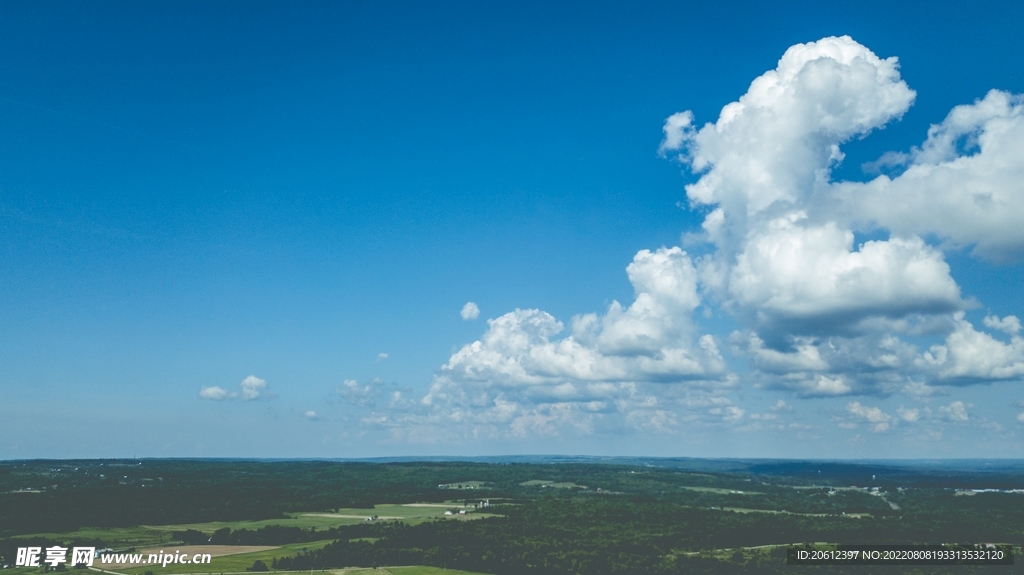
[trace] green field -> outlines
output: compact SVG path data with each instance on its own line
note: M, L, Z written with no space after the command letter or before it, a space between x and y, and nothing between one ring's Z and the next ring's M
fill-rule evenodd
M43 533L19 536L14 539L40 536L56 540L68 540L99 539L116 549L124 549L130 547L141 547L158 545L174 541L171 534L172 529L167 529L160 527L136 526L120 528L83 528L72 532L52 533ZM7 570L4 575L11 574Z
M474 509L457 502L450 501L443 503L379 504L371 508L341 508L329 511L317 512L291 513L285 518L251 521L215 522L160 526L145 526L150 529L170 531L182 531L188 529L210 532L226 527L233 530L244 529L254 530L270 525L276 525L320 529L365 522L370 517L376 516L378 521L401 520L410 524L415 524L430 520L454 517L445 515L445 511L453 509L466 509L468 513ZM463 520L481 518L492 515L480 513L456 517Z
M694 491L721 494L731 494L754 495L761 495L764 493L758 492L733 490L718 488L691 486L679 486L683 489Z
M118 551L132 547L139 548L156 546L174 542L172 532L193 529L209 534L221 528L257 530L267 526L284 526L304 528L328 529L334 527L364 523L368 517L377 516L379 521L398 520L411 524L440 519L459 520L471 520L495 516L494 514L476 512L460 503L451 501L443 503L382 504L370 508L342 508L330 511L318 512L292 513L282 518L253 521L226 521L171 525L145 525L122 528L86 528L64 533L43 533L23 536L41 536L55 540L100 539ZM445 511L453 509L467 509L467 515L445 515ZM5 571L3 575L17 575L11 571Z
M739 513L753 513L782 514L795 515L811 517L826 517L832 515L825 513L802 513L792 512L785 510L772 510L730 507L722 507L721 510ZM868 513L844 513L843 517L856 519L873 516Z
M118 550L159 546L174 542L172 532L194 529L208 534L223 528L253 530L272 525L323 529L366 522L368 517L376 516L378 521L398 520L411 524L442 519L463 521L493 516L485 513L473 513L465 515L445 515L445 511L456 509L473 510L459 503L450 501L443 503L383 504L368 508L341 508L330 511L287 514L284 518L255 521L233 521L120 528L84 528L73 532L36 534L53 539L100 539ZM134 575L144 575L147 571L164 575L179 575L187 573L244 573L257 559L270 566L273 559L297 554L322 548L334 540L289 544L275 549L213 558L209 565L186 565L170 564L165 567L149 565L106 571ZM446 570L424 566L401 566L376 569L352 569L325 571L337 574L354 574L391 573L395 575L431 575L437 573L475 575L466 571ZM3 571L3 575L43 575L40 568L11 568ZM360 538L371 541L376 538Z

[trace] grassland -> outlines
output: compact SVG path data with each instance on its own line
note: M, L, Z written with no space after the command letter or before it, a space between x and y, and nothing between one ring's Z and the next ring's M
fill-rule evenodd
M116 549L125 549L131 547L143 547L154 546L174 541L171 533L173 529L164 529L159 527L139 526L134 527L104 528L84 528L69 532L57 533L43 533L19 536L14 538L41 537L56 540L88 540L99 539ZM4 575L11 575L9 571Z
M297 518L317 517L327 519L337 518L337 520L356 519L350 523L358 523L366 520L366 518L376 516L379 520L394 519L399 519L407 523L414 524L423 521L446 517L445 511L454 509L470 511L472 507L456 502L449 502L442 504L428 504L422 503L400 504L379 504L370 509L341 508L329 513L307 513L299 514Z
M827 517L831 515L826 513L804 513L792 512L785 510L772 510L732 507L722 507L721 511L729 511L739 513L759 513L785 515L796 515L810 517ZM842 517L858 519L858 518L871 517L872 515L868 513L843 513Z
M743 491L709 487L691 486L679 486L683 489L694 491L728 495L730 494L753 495L761 495L764 493L749 491Z
M442 519L466 521L494 516L493 514L475 512L464 515L445 515L445 510L456 509L474 510L461 503L450 501L445 503L382 504L369 508L340 508L325 512L290 513L281 518L252 521L223 521L170 525L145 525L121 528L84 528L72 532L32 534L32 537L40 536L56 540L101 540L116 550L147 548L174 543L173 532L193 529L207 534L223 528L256 530L268 526L281 526L324 529L362 523L369 517L377 516L377 521L398 520L413 525L427 521ZM5 571L3 575L18 575L10 571Z

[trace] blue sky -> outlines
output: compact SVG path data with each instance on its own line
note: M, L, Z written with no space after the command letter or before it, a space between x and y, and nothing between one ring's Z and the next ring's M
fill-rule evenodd
M790 3L785 5L628 3L124 3L0 4L0 458L143 456L334 457L548 453L734 457L1024 457L1024 341L1020 336L1024 247L1024 56L1017 39L1024 13L1018 3Z

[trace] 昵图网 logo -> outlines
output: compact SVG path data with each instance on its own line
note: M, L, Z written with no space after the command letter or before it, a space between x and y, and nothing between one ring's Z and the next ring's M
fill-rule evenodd
M21 547L17 548L16 566L33 567L39 567L41 562L52 567L56 567L61 564L75 566L92 567L97 557L96 547L73 547L70 559L68 556L68 548L57 546L44 548L40 547ZM160 565L164 567L170 564L210 564L212 557L210 553L202 554L197 553L192 555L178 551L174 553L165 553L161 550L159 554L153 553L146 555L140 553L124 554L104 553L99 556L99 563L107 565L111 564L124 565Z

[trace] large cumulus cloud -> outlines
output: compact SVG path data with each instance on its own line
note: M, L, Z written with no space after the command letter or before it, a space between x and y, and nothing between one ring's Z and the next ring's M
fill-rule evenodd
M746 327L732 338L733 349L748 356L753 370L750 380L811 395L894 393L912 385L961 383L1020 377L1020 353L1015 340L1007 343L975 330L962 313L966 306L942 250L970 243L981 256L1009 259L1024 247L1024 187L1024 125L1020 98L996 91L972 105L958 107L909 154L887 154L885 162L906 168L898 177L880 176L869 182L832 182L831 171L844 157L840 146L902 116L916 96L900 77L896 58L882 59L847 36L791 46L775 69L754 80L746 94L723 108L717 121L696 128L691 112L676 113L666 121L662 153L672 152L701 178L685 188L692 206L710 210L703 223L704 237L714 248L699 264L703 286ZM948 334L945 342L923 351L901 339L929 331ZM856 243L857 233L888 236ZM937 237L946 241L932 245L922 238Z
M627 307L615 301L602 313L580 314L566 323L539 309L518 309L490 320L480 339L457 350L439 372L415 414L405 416L418 425L464 424L475 433L506 434L593 432L614 426L667 432L691 423L738 424L746 417L731 391L748 385L785 390L806 398L905 394L909 398L927 397L937 387L1024 378L1024 349L1016 316L988 317L982 329L966 320L966 302L946 260L946 251L966 247L987 260L1015 260L1024 254L1024 110L1023 98L995 90L973 104L957 107L913 150L886 154L876 164L888 173L862 182L834 182L831 171L845 158L841 146L901 118L917 96L901 78L897 58L881 58L849 37L833 37L788 48L776 67L753 80L745 94L723 107L716 121L698 125L692 111L679 112L666 119L660 153L677 159L699 178L684 188L692 208L706 213L698 240L704 244L697 259L678 247L639 251L626 269L636 297ZM895 416L865 402L844 400L847 406L837 420L848 428L867 423L877 433L930 418L930 411L902 407ZM733 319L740 326L724 343L707 334L695 312L701 305ZM747 373L729 373L719 345L749 364ZM967 421L965 403L952 403L945 421ZM749 421L777 415L750 413Z
M662 150L681 150L680 159L703 176L685 189L693 206L713 206L703 227L717 251L703 262L704 280L732 310L766 329L781 329L785 335L851 328L872 316L900 317L912 313L950 312L962 306L959 291L940 252L911 233L854 245L854 229L832 217L830 170L843 156L839 146L902 115L914 100L914 94L900 78L896 58L882 59L846 36L792 46L774 69L757 78L739 100L724 107L717 122L695 129L675 116L667 122Z
M441 415L463 423L467 418L477 424L506 422L520 434L528 428L550 432L561 426L590 429L597 415L612 416L634 427L666 428L675 424L676 416L665 408L679 403L655 387L684 384L697 388L715 388L729 385L725 364L714 337L699 333L692 314L700 304L696 269L689 255L678 247L639 251L626 271L635 291L635 300L627 307L614 300L604 314L591 313L572 317L569 328L545 311L518 309L488 321L489 328L480 339L456 351L435 380L422 404L442 411ZM695 390L684 396L683 403L714 392ZM721 402L697 407L711 410L731 407Z

